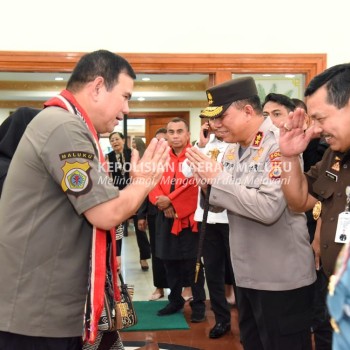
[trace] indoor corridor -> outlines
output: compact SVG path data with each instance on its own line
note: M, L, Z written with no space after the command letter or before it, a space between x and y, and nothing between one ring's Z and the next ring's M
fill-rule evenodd
M219 339L209 339L208 335L210 330L215 324L214 314L210 309L210 304L207 300L206 320L201 323L191 323L190 320L191 309L188 302L185 304L184 311L185 317L190 329L188 330L177 330L137 332L121 332L121 336L126 345L131 341L138 345L125 349L139 349L139 348L151 350L161 349L178 350L192 350L196 349L211 350L239 350L243 349L239 342L238 317L236 308L232 308L231 331ZM148 261L150 267L148 271L142 271L139 262L139 253L133 226L130 222L129 227L129 235L123 238L122 259L122 272L126 283L134 284L135 288L134 300L148 300L154 290L151 266L151 260ZM155 344L144 345L152 339ZM172 344L168 346L162 345L157 346L157 344ZM181 345L187 347L177 347L174 345ZM158 300L166 300L167 294L165 297ZM208 292L206 289L207 299L209 299ZM149 301L156 304L159 301ZM160 317L156 315L153 317Z

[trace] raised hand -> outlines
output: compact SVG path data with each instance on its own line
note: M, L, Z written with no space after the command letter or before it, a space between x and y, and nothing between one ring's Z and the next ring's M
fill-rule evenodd
M164 139L159 140L159 141L155 138L153 138L144 153L143 157L140 159L138 152L135 150L133 150L131 161L131 168L130 172L133 183L138 182L144 184L145 186L153 188L160 180L166 167L168 166L169 160L169 154L170 148L167 143Z
M210 129L209 122L205 122L201 127L200 135L199 136L198 145L200 148L204 148L208 142L210 138Z
M280 136L279 143L281 154L286 157L290 157L297 156L303 152L312 138L315 137L315 127L313 126L306 130L304 130L305 113L304 109L296 108L294 112L290 112L287 121L280 126Z

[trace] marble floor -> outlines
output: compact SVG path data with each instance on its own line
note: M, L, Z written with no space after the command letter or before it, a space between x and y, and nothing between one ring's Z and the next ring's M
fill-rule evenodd
M215 322L214 315L210 308L210 302L207 300L207 317L204 322L195 324L190 322L191 309L188 303L185 304L184 311L184 315L190 327L190 330L179 330L148 332L130 332L120 333L124 342L137 341L146 345L135 347L131 347L127 349L172 349L158 345L162 343L171 344L175 344L203 350L241 350L243 349L239 341L239 334L237 318L237 309L232 308L231 315L231 332L218 339L209 339L208 335L210 329L214 326ZM125 282L130 284L134 284L135 288L134 300L148 300L154 289L152 277L151 260L147 260L151 268L147 271L142 271L140 266L139 257L139 253L135 235L132 223L129 226L129 235L123 238L122 259L122 267L121 267ZM168 292L166 291L165 299Z

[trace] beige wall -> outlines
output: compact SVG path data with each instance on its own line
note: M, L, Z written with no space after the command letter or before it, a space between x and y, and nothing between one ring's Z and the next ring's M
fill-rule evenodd
M128 1L102 0L94 3L84 0L64 0L53 2L45 0L11 0L2 9L0 25L0 50L21 51L64 51L85 52L103 48L116 52L183 53L327 53L327 66L350 61L348 18L350 4L349 0L335 0L331 6L322 6L318 0L295 0L288 2L277 0L254 0L250 1L220 0L213 1L205 0L180 0L171 2L162 0L132 0ZM192 140L196 139L199 131L198 110L191 110L191 120ZM0 121L7 115L7 111L0 110Z
M73 51L90 51L101 48L117 52L218 53L328 53L328 65L350 61L348 18L350 4L349 0L334 0L331 6L325 6L317 0L295 0L291 1L269 0L238 1L234 0L181 0L175 1L153 0L132 0L128 1L104 0L94 2L83 0L62 0L58 1L36 0L29 1L19 0L11 0L2 7L0 26L0 50Z

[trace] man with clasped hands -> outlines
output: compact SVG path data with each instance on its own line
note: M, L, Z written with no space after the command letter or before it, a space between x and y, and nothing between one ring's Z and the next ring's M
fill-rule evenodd
M200 185L205 188L207 183L211 184L209 203L227 209L230 229L230 245L231 259L237 287L236 299L239 316L240 337L245 350L299 350L312 349L310 330L312 313L311 306L313 291L313 284L316 278L314 261L304 214L293 213L287 206L281 187L281 161L278 141L280 132L273 124L269 117L264 118L260 101L254 81L251 77L243 77L215 86L207 90L207 95L209 106L201 113L202 117L210 118L226 142L236 143L228 147L223 157L224 166L222 168L196 148L187 151L187 156Z

